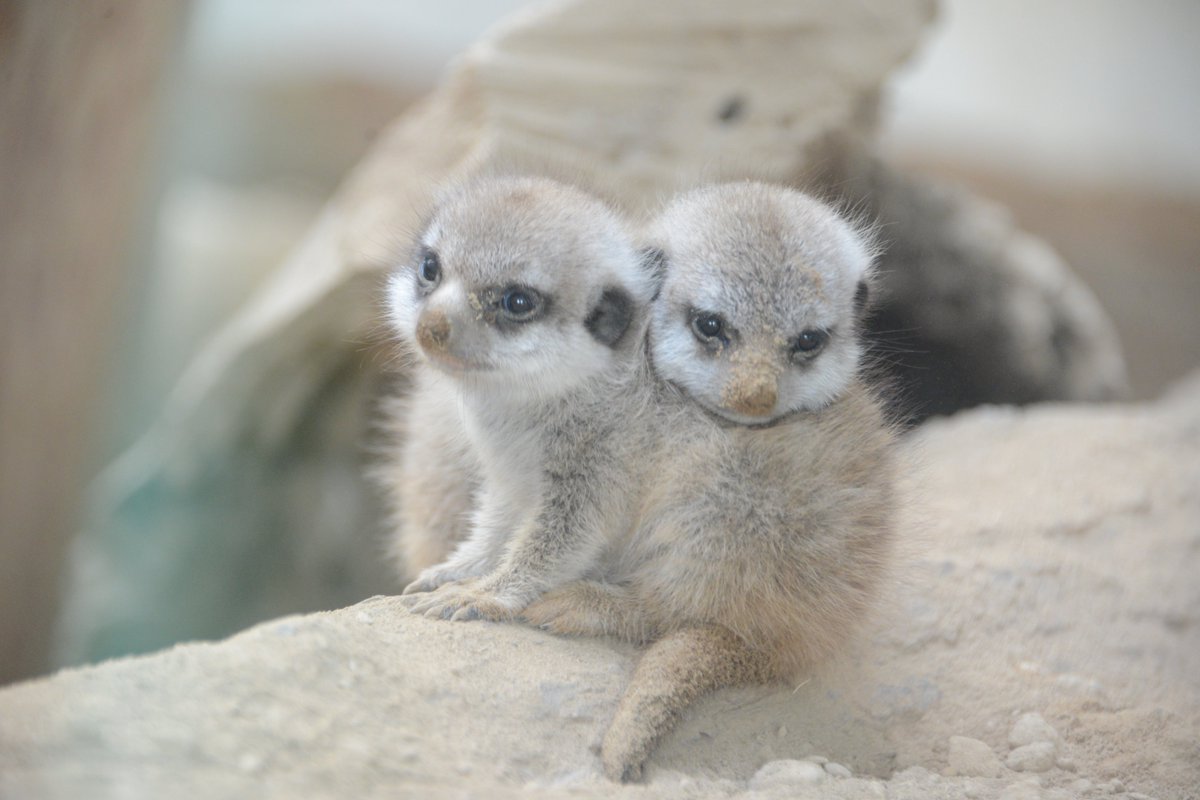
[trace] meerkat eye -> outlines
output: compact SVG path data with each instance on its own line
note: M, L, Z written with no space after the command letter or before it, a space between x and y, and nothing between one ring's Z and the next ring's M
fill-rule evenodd
M692 321L691 326L694 333L701 341L709 341L715 339L725 340L725 323L719 314L702 312L694 315Z
M514 320L529 320L539 309L541 304L540 297L536 292L530 289L518 287L506 289L500 300L500 307L504 313Z
M436 284L440 278L441 270L440 259L434 251L425 248L422 254L421 260L418 269L418 275L423 282L429 284Z
M808 329L801 332L792 342L792 353L805 356L815 354L826 342L828 338L827 332L816 329Z

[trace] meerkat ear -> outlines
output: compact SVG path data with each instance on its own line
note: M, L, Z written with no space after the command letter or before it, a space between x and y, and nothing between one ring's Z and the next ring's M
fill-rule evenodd
M631 324L634 314L634 301L625 290L615 287L608 287L603 293L585 320L585 327L597 341L609 347L616 347Z
M644 270L652 277L654 290L651 300L657 299L665 279L667 264L667 256L663 250L655 247L648 247L641 250L641 260Z

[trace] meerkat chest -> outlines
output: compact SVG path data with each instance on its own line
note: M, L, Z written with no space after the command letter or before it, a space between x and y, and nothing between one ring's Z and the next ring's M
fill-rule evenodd
M664 561L684 570L701 570L714 563L742 564L780 546L781 540L793 536L811 510L809 492L815 485L807 466L810 456L803 441L781 443L776 432L721 429L705 418L697 417L678 422L649 475L652 485L646 493L637 540L644 553L661 553Z
M532 421L529 414L520 409L508 409L484 402L470 404L463 416L464 429L480 464L485 481L497 488L504 488L504 494L528 502L538 495L538 484L544 461L545 441L544 431Z

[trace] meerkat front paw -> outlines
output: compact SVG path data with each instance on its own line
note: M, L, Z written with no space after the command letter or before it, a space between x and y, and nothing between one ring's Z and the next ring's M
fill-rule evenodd
M473 578L465 578L460 580L451 580L441 583L430 589L413 588L410 593L409 590L416 582L405 589L405 593L398 598L401 605L412 612L433 616L425 611L434 601L436 597L447 596L454 589L462 590L477 583L479 579Z
M432 592L441 587L458 581L464 577L456 571L440 566L425 569L418 575L417 579L407 585L401 595L411 595Z
M430 618L457 621L485 620L490 621L509 621L527 604L524 600L472 584L452 584L419 598L408 606L410 611Z

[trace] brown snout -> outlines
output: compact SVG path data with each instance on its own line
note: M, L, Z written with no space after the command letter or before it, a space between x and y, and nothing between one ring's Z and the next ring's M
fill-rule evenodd
M451 323L442 309L431 309L424 312L419 319L416 333L418 342L422 348L431 353L441 353L446 350L450 340L451 332Z
M722 401L727 408L740 414L757 417L768 416L774 409L777 402L777 383L775 374L760 374L753 376L736 376L725 385L722 392Z

